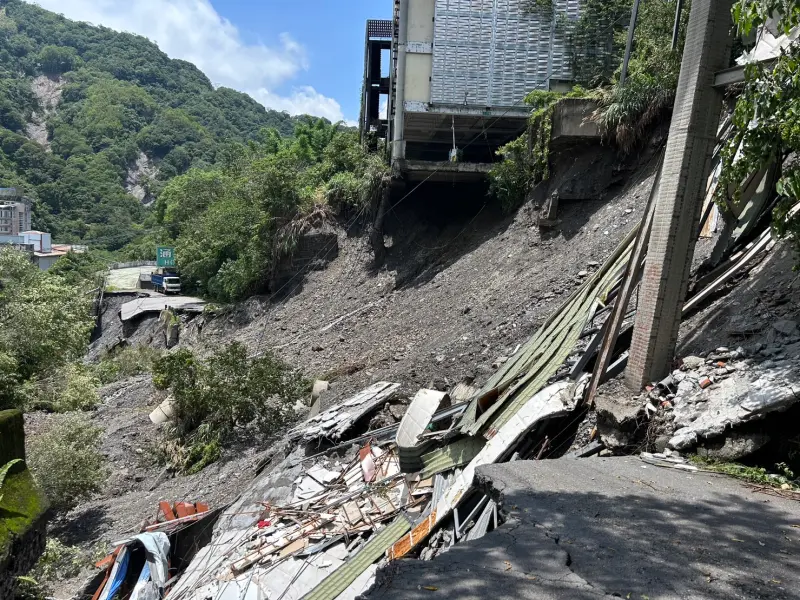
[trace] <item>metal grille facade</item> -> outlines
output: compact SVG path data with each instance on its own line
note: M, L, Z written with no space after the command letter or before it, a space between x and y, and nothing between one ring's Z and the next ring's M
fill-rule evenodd
M567 35L563 27L556 26L554 18L542 11L531 8L532 0L436 0L435 11L433 62L431 82L431 99L432 103L463 104L474 106L508 107L519 104L527 93L535 89L548 89L550 79L571 80L572 74L570 55L567 46ZM580 0L554 0L554 15L575 21L580 15Z
M392 39L392 27L393 25L392 20L367 20L366 34L368 38L385 39Z

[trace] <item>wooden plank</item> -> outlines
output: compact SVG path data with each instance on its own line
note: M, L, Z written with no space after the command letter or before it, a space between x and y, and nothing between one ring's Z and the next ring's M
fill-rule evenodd
M766 230L750 250L738 261L729 268L718 278L689 300L683 307L683 314L685 315L730 279L761 251L765 248L772 242L770 230Z
M626 313L627 308L634 290L638 284L642 269L642 260L646 254L655 211L656 198L658 193L664 155L662 153L656 175L650 193L642 224L637 233L632 254L627 267L625 276L609 320L611 321L607 328L598 355L584 402L590 406L592 405L599 386L604 380Z
M387 552L387 557L389 561L401 558L410 552L414 546L428 536L432 528L436 523L436 511L434 510L428 517L419 524L410 532L392 545Z

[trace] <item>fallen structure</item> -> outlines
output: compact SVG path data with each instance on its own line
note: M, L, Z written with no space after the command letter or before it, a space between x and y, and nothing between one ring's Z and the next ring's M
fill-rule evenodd
M124 322L133 319L147 313L159 313L164 310L170 309L174 311L185 312L193 312L198 313L202 312L206 304L204 300L198 298L186 296L160 296L156 297L141 297L123 304L120 310L120 319Z
M163 597L167 589L180 575L195 555L199 548L208 544L211 538L211 529L222 510L210 510L206 503L177 502L173 504L161 501L156 519L144 523L137 534L113 543L114 549L110 554L95 564L99 571L83 587L74 598L80 600L157 600Z
M421 389L415 395L401 424L364 432L370 414L400 393L398 384L380 382L305 421L286 435L284 452L221 517L212 543L201 551L168 596L179 600L283 598L356 598L371 586L379 567L408 556L430 558L449 551L460 541L479 539L503 521L498 509L500 499L481 486L481 468L515 458L563 454L568 446L561 438L583 418L591 376L601 381L621 371L628 356L615 335L632 325L632 314L623 313L614 337L608 325L616 301L627 303L624 280L639 277L631 262L638 264L644 256L649 211L645 212L644 229L636 226L602 265L596 265L570 297L510 359L466 402L450 406L444 393ZM722 271L694 290L697 304L727 281L731 273L743 270L770 245L754 242L739 258L729 259ZM607 364L591 364L601 347L609 347ZM738 411L747 410L745 398L738 398Z

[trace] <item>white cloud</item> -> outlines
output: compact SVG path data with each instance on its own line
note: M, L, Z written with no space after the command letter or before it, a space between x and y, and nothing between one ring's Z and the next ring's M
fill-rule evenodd
M335 100L319 93L312 86L301 86L293 89L289 96L283 96L276 94L265 88L261 88L252 93L252 97L264 105L280 110L284 110L292 114L312 114L318 116L325 117L334 122L344 119L339 103Z
M226 86L249 94L267 107L295 114L304 113L327 117L333 121L343 119L341 107L335 99L322 95L310 86L295 87L289 95L282 95L275 91L279 86L293 80L308 67L308 58L304 47L287 33L282 33L274 45L248 44L243 41L236 26L218 14L208 0L33 0L45 9L64 14L68 18L142 35L157 43L161 49L171 57L183 59L195 64L206 74L215 86Z

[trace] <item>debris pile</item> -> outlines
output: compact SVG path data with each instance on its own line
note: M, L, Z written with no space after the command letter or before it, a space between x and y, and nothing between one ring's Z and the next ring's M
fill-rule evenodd
M354 597L364 590L377 568L375 564L431 505L431 500L438 492L433 479L401 473L396 444L378 443L374 437L363 446L355 444L345 453L346 459L335 458L326 453L307 462L292 483L292 498L287 504L263 502L254 522L241 530L223 535L216 543L202 551L189 571L170 594L169 598L233 598L282 597L297 598L312 591L325 597ZM339 424L352 421L340 417L353 407L368 404L375 407L396 392L398 385L381 382L328 411L290 432L289 438L318 442L325 432L337 438L349 429ZM335 572L337 578L327 578Z
M320 599L357 598L372 582L378 565L411 555L430 560L462 540L476 539L498 525L497 504L474 484L478 467L523 456L542 457L555 438L568 437L583 417L598 385L624 368L627 356L620 334L633 323L627 307L639 278L652 220L656 183L642 225L633 229L605 262L581 276L581 283L558 310L549 316L533 336L507 359L496 361L496 371L480 389L471 389L466 402L457 403L462 394L421 390L415 394L401 423L369 429L370 417L400 392L398 383L380 382L311 418L288 433L283 442L284 456L277 456L221 518L212 543L201 551L167 598L178 600ZM647 394L648 412L670 411L681 426L669 444L677 449L685 436L698 438L789 405L788 392L776 383L766 387L762 398L743 400L736 382L748 371L759 374L747 384L774 382L750 360L746 350L721 351L690 361ZM768 230L709 275L686 306L689 311L749 265L755 256L772 245ZM721 406L730 406L722 425L712 421L721 411L714 407L708 419L688 406L713 402L708 394L732 386ZM588 456L603 448L596 442L575 455ZM653 458L673 465L669 452Z
M477 467L509 459L522 444L543 438L545 428L557 418L570 416L582 402L589 376L572 363L585 363L575 343L597 330L597 318L624 272L633 236L628 236L624 244L571 295L560 312L554 315L478 390L471 390L470 401L454 404L449 394L423 388L415 394L401 422L353 435L370 421L370 416L398 394L399 384L379 382L289 431L283 444L289 455L264 470L260 477L221 518L213 543L201 551L167 598L179 600L282 598L355 598L370 586L379 564L412 555L429 560L460 541L477 539L499 524L497 504L473 485ZM454 389L454 398L464 397Z
M757 450L769 441L768 436L752 433L735 436L737 427L763 418L772 413L785 411L800 401L800 384L796 383L800 374L800 367L790 358L800 354L800 339L786 336L771 346L760 344L750 349L721 347L702 356L683 357L681 366L646 393L645 410L652 415L663 410L671 413L673 431L666 445L672 450L685 451L693 449L705 441L728 435L727 445L718 457L728 460L738 459Z
M163 501L159 503L158 513L154 519L143 523L138 534L114 543L115 549L107 556L95 564L100 570L75 597L96 600L157 600L163 597L170 586L194 557L198 549L210 541L212 528L221 510L210 511L206 503L177 502L173 504Z

